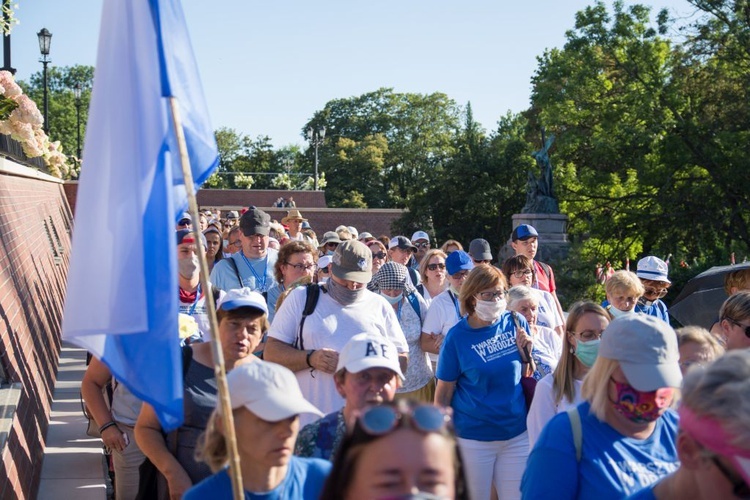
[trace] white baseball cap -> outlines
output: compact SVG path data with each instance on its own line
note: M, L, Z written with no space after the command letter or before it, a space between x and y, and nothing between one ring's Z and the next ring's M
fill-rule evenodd
M639 278L656 281L660 281L668 283L672 283L668 278L668 266L666 262L654 256L647 256L638 261L636 274Z
M328 266L332 261L332 256L330 255L324 255L319 258L317 263L318 269L324 268Z
M232 410L243 406L261 419L271 422L277 422L302 413L311 413L322 417L323 413L304 398L294 373L279 364L256 360L239 365L230 371L227 376L227 380Z
M368 333L356 334L348 341L340 353L336 371L344 369L351 373L357 373L370 368L386 368L392 370L403 380L404 376L400 368L397 349L391 340L378 333Z
M411 241L414 242L421 239L426 240L429 244L430 240L429 235L424 231L419 230L414 233L411 238Z
M268 309L266 303L261 294L246 287L230 290L221 296L217 304L218 308L227 311L242 307L252 307L260 310L268 315Z

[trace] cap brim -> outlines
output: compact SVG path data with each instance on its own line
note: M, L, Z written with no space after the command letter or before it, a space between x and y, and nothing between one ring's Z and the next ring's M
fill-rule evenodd
M642 273L636 272L636 274L639 278L652 281L663 282L670 284L671 284L671 282L667 277L649 275Z
M246 236L251 236L256 234L260 234L264 236L269 236L270 232L270 227L262 226L256 226L248 228L242 229L243 234Z
M476 256L472 256L473 259L477 261L484 260L492 260L492 256L491 253L483 253Z
M385 357L371 357L369 358L359 359L350 363L346 366L342 366L349 372L354 373L358 373L364 370L372 368L383 368L392 370L399 376L402 381L406 379L405 378L397 361L395 365L382 362L384 361Z
M308 413L314 414L320 417L325 416L322 412L308 401L301 397L297 397L284 393L266 394L262 400L252 402L244 405L247 409L260 418L270 422L277 422L299 414Z
M372 274L371 271L347 271L337 264L332 263L331 268L333 275L340 279L345 280L354 281L354 282L366 284L370 282L372 278Z
M259 310L266 314L268 314L267 306L258 302L248 300L244 299L235 299L222 302L219 308L223 310L228 311L236 309L240 307L251 307Z
M649 392L667 387L680 388L682 383L682 374L678 362L661 364L657 365L651 364L646 365L629 363L620 361L619 363L630 385L639 391L645 392Z

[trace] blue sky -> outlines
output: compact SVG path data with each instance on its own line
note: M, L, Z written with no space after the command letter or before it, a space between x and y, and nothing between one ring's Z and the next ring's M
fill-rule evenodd
M441 91L460 104L471 102L475 118L488 130L494 130L497 120L509 110L516 112L528 108L532 76L537 64L536 58L547 48L563 46L565 31L573 27L575 14L594 0L479 1L411 0L370 2L336 1L182 0L202 78L214 128L226 126L251 136L268 135L276 147L292 144L306 145L300 133L305 122L329 100L359 95L386 86L398 92L430 93ZM20 5L16 15L22 23L14 28L12 62L21 80L42 69L36 34L43 26L53 33L50 59L56 65L95 64L102 0L16 0ZM642 2L654 6L654 12L665 5L679 17L689 16L694 10L686 0L656 0Z

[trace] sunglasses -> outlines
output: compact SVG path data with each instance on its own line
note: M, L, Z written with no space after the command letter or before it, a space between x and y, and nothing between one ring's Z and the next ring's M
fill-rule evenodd
M361 428L368 434L375 436L384 435L408 423L414 429L425 433L440 432L446 429L451 420L450 413L445 409L434 405L422 404L406 410L387 405L373 406L366 409L358 418Z
M645 287L645 295L648 296L656 296L660 298L664 297L668 292L669 291L665 288L657 289L658 288L649 287Z
M430 248L430 243L424 242L420 243L415 243L414 246L418 248Z
M325 247L326 246L328 248L333 248L333 249L337 248L338 244L339 243L332 242L330 243L326 243Z
M746 337L750 338L750 326L743 325L743 324L731 318L727 317L723 318L725 319L739 327L743 329L746 336Z
M434 271L438 269L443 270L447 267L444 263L437 263L435 264L428 264L426 268L430 271Z
M373 253L372 256L373 259L377 259L384 260L386 257L386 253L382 252L377 252L379 253Z

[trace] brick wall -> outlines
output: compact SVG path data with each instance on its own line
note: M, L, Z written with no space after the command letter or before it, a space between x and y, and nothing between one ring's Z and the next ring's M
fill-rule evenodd
M11 431L1 455L0 498L35 498L41 469L46 431L60 348L62 314L70 249L71 216L62 185L48 177L4 159L0 160L0 362L6 381L22 383L22 393Z
M287 209L273 208L273 204L280 196L286 198L293 197L298 209L309 222L318 235L331 230L342 224L356 227L360 232L367 231L376 236L383 234L392 234L391 224L405 212L400 209L335 209L327 208L324 191L234 190L215 190L205 189L198 192L198 202L200 207L224 210L237 210L252 204L268 212L272 218L280 221L287 214ZM64 187L69 206L74 210L78 186L78 182L67 182Z

